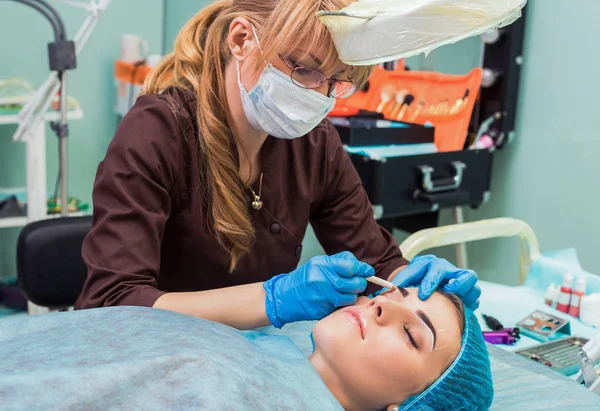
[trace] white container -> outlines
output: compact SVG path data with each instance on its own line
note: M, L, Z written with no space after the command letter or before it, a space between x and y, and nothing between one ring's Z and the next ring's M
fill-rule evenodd
M162 55L154 54L150 55L149 55L146 60L146 65L153 68L155 67L162 61L163 57Z
M139 36L134 34L125 34L121 36L120 51L119 60L130 63L135 63L140 61L145 60L149 53L149 47L148 42Z

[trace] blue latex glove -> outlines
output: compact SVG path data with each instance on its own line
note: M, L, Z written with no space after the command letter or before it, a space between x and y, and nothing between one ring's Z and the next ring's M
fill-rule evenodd
M469 309L476 310L479 306L479 298L481 294L481 288L476 284L478 278L476 273L471 270L459 269L444 259L438 258L432 255L415 257L410 264L399 273L392 281L397 286L404 287L419 286L419 299L426 300L439 288L445 292L457 295Z
M310 259L307 263L288 274L278 275L263 284L266 294L266 312L269 319L275 327L280 328L287 323L299 321L319 320L332 313L336 308L351 305L357 301L358 295L366 289L367 283L364 278L374 276L374 269L367 264L360 262L351 252L344 252L331 256L321 256Z

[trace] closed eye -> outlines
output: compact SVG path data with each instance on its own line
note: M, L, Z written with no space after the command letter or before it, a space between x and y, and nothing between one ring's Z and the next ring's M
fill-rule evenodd
M410 341L414 348L418 350L419 348L419 347L410 329L410 328L405 325L404 327L403 325L404 330L406 333Z

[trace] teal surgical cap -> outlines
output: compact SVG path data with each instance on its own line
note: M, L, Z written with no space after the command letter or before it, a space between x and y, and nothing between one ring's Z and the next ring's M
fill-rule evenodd
M488 410L492 403L494 392L488 351L477 318L473 311L465 307L465 326L462 338L461 348L456 358L446 371L426 390L420 394L409 398L399 409L404 410L420 410L424 411L453 410L466 410L471 411Z

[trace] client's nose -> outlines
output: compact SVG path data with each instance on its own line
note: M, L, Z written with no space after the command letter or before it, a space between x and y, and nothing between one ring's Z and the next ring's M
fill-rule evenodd
M412 314L412 312L409 306L403 303L395 301L383 296L378 296L370 300L369 305L369 309L374 320L380 325L385 325L397 321L403 321Z
M371 298L365 296L361 296L360 298L359 296L355 305L358 306L368 306L371 301Z

